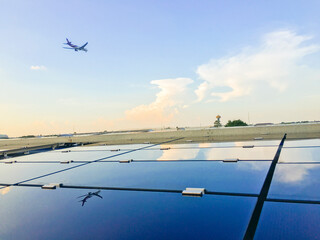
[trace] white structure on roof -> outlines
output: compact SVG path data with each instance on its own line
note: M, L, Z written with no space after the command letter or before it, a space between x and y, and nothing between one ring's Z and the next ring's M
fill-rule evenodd
M9 137L8 136L4 134L0 134L0 139L8 139Z

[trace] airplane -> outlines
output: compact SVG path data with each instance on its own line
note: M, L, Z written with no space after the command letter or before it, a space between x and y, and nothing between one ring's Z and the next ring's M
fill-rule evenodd
M88 43L88 42L84 44L84 45L80 47L71 43L68 39L69 38L66 38L67 42L68 43L62 43L67 45L71 47L70 48L68 47L64 47L62 48L68 49L72 49L76 51L81 51L81 50L86 52L89 51L85 48Z
M102 198L104 198L98 194L102 191L100 190L99 190L95 192L88 192L87 194L79 196L78 198L89 196L92 196L90 197L95 196Z
M102 191L101 190L94 192L88 192L87 194L77 197L79 198L84 197L83 199L78 202L82 202L82 206L84 206L85 202L87 202L88 199L94 196L98 197L102 199L103 197L100 195L98 194Z

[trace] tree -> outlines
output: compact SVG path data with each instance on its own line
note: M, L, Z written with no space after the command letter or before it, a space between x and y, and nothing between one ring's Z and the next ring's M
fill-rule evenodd
M243 122L243 121L239 119L237 120L230 121L230 119L225 126L226 127L242 126L248 126L247 123Z

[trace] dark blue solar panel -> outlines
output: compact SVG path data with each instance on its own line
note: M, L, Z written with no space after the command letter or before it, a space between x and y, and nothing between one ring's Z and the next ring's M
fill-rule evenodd
M184 197L180 194L134 192L116 191L101 191L102 198L92 198L82 207L78 201L77 197L88 192L84 190L43 190L32 188L24 188L12 187L9 192L1 197L1 203L7 208L0 208L0 214L6 221L2 224L1 239L58 239L105 239L241 239L244 233L255 202L256 198L213 196L207 195L201 198L193 197Z
M183 190L187 187L200 187L212 191L224 191L254 193L259 193L269 166L271 162L262 162L258 163L248 162L229 163L215 162L186 162L182 163L178 162L145 162L117 163L98 163L47 177L30 182L33 183L43 183L58 182L76 185L84 185L105 186L151 188L172 189L179 189Z
M214 239L241 239L255 232L256 222L258 226L255 239L293 239L316 238L320 233L311 221L319 221L318 206L320 202L319 186L320 154L320 139L303 141L286 141L274 173L269 169L272 159L277 159L275 155L279 141L266 141L188 144L167 144L155 146L148 144L113 146L79 147L6 159L0 164L0 183L13 184L21 182L26 184L0 189L2 207L0 213L6 220L0 229L0 239L23 239L27 236L31 239L56 239L58 234L60 239L183 239L187 238ZM206 188L207 193L202 197L186 197L180 192L188 187ZM41 190L39 186L49 183L63 183L62 187L55 190ZM98 191L99 187L103 189L100 193L104 199L91 195L81 207L82 201L88 192ZM269 193L259 194L262 186L268 191L269 184L264 183L268 171L271 184ZM237 163L223 163L223 159L239 159ZM68 164L61 164L60 161L75 161ZM129 160L129 163L119 163L118 160ZM10 164L3 163L10 160L18 162ZM276 227L269 223L280 222ZM303 227L308 231L304 236ZM261 204L256 205L257 198ZM258 205L263 206L260 218L261 209ZM109 187L115 190L105 190ZM136 148L151 147L144 149Z
M65 169L69 167L68 165L58 164L43 164L39 163L27 164L14 163L10 164L0 163L0 183L10 183L10 184L22 181L31 178L52 172L57 171L59 171ZM77 165L79 164L73 164L75 165L73 166Z
M319 239L320 233L319 229L320 215L320 209L319 205L307 204L285 203L281 203L265 202L262 213L261 218L259 222L256 234L254 239L276 239Z
M320 164L315 164L279 164L276 169L274 178L272 182L269 194L269 198L278 198L295 199L316 200L320 200L320 193L318 190L320 187Z

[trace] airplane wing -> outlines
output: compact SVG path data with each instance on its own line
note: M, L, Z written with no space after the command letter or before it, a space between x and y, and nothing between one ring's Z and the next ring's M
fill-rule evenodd
M98 194L96 194L96 196L102 199L104 198Z
M89 195L87 194L77 197L78 198L84 197Z
M80 47L81 49L85 47L88 43L88 42L84 44L84 45Z

